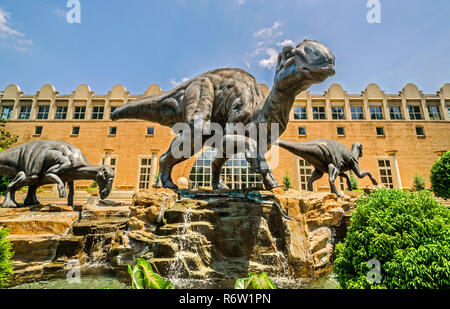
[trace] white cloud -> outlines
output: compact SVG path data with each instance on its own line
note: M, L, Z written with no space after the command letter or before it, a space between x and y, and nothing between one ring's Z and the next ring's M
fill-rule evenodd
M31 39L27 39L24 33L12 28L10 22L11 18L11 14L6 11L0 7L0 45L11 47L19 51L26 51L29 47L33 45L33 41Z
M257 37L269 38L274 36L278 36L284 34L279 29L282 24L280 22L276 21L272 26L268 28L264 28L259 30L254 33L254 36Z
M179 85L189 80L190 80L190 78L184 77L183 77L181 81L176 81L176 79L174 78L171 79L170 82L174 87Z
M239 7L245 3L247 1L245 0L234 0L234 1Z
M271 48L267 48L266 52L269 57L266 59L262 59L259 63L260 66L263 67L270 69L274 68L276 66L278 59L278 53L275 49Z
M289 39L287 39L283 41L277 43L277 46L282 47L293 45L294 46L296 45L293 40Z

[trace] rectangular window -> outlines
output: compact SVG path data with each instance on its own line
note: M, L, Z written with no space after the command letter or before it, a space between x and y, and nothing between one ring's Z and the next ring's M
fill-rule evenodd
M423 127L416 127L416 133L418 137L423 137L425 136L424 129Z
M401 107L399 106L391 106L390 108L389 106L390 116L391 120L401 120L403 119L402 114Z
M382 108L381 106L371 106L369 107L370 109L371 119L374 120L381 120L383 119L383 115Z
M448 118L449 117L450 119L450 107L447 107Z
M36 126L35 129L34 135L36 136L40 136L42 134L43 128L42 126Z
M49 106L39 106L37 117L37 119L48 119L49 111Z
M115 172L116 170L118 161L118 157L112 157L110 163L109 167L110 166ZM101 160L101 165L105 165L105 159L103 156Z
M326 119L325 107L321 106L313 106L313 118L316 120L321 120Z
M85 119L86 109L86 107L75 107L74 114L74 119L79 120Z
M306 191L308 182L311 177L313 170L313 166L307 161L303 159L299 158L299 175L300 189Z
M388 160L378 160L378 164L381 182L386 188L393 189L394 187L393 182L392 171L390 165L390 161Z
M295 107L294 108L294 119L297 120L306 120L307 118L307 116L306 107L303 107L297 106Z
M150 136L153 136L155 132L155 128L153 127L147 127L147 132L146 134Z
M345 115L344 108L343 106L333 106L332 109L332 119L337 120L345 119Z
M3 119L11 119L13 110L13 107L11 106L5 106L7 107L3 107L1 115L2 120Z
M80 131L80 127L76 126L77 127L72 127L72 135L74 136L78 136Z
M383 127L377 127L376 130L377 136L385 136L385 132Z
M30 119L31 110L31 106L25 106L21 107L20 113L19 115L19 119Z
M116 135L117 133L117 127L109 127L109 135Z
M420 106L409 106L408 108L411 121L412 120L423 120L421 111Z
M363 106L352 106L351 109L352 119L355 120L364 120Z
M102 106L94 106L92 111L92 115L91 119L95 120L99 120L103 119L104 109L104 107Z
M440 111L438 106L428 106L428 110L430 119L433 120L439 120L443 119L441 117Z
M152 159L150 158L141 158L140 160L139 175L139 189L142 190L149 189L152 180L151 179L152 175L151 174L151 165Z
M59 106L56 108L55 119L63 120L62 119L67 119L67 112L68 108L65 106Z
M298 127L298 132L299 136L306 136L306 128L304 127Z
M337 127L337 135L340 136L345 136L345 128L343 127Z

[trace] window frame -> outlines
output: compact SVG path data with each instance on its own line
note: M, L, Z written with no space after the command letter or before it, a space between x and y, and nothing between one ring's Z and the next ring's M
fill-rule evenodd
M376 131L377 137L385 137L386 135L385 128L383 127L376 127ZM382 134L379 134L379 129L383 130L382 131Z
M361 105L357 105L355 106L351 106L350 108L352 120L365 120L364 109L365 108ZM361 111L357 113L352 109L354 108L359 108L360 110ZM355 118L356 115L363 117L361 118Z
M369 108L370 116L371 120L382 120L386 119L384 117L383 110L382 106L374 105L370 105ZM377 111L374 110L376 109ZM376 116L375 118L373 117Z
M110 126L108 129L108 135L111 136L116 136L117 134L117 126Z
M395 105L391 106L389 106L389 111L390 119L393 120L402 120L404 119L401 106ZM398 111L393 111L393 109L398 109ZM400 118L396 117L399 116Z
M293 113L294 111L294 120L307 120L307 110L306 106L294 106ZM297 112L298 109L302 109L304 111L302 112ZM297 119L297 115L299 116Z
M35 128L33 136L41 136L43 131L43 126L35 126Z
M408 111L410 118L410 120L423 120L424 118L420 105L408 105ZM417 115L421 115L420 116L418 119ZM417 114L417 110L416 110L417 108L419 112Z
M80 126L72 126L71 136L79 136L80 132ZM77 129L77 133L74 133L75 129Z
M439 106L435 106L434 105L430 106L427 106L428 113L430 120L442 120L442 117ZM434 110L438 113L433 115L431 109L436 109ZM436 118L436 115L437 115L438 118Z
M91 120L102 120L104 119L104 115L105 107L103 106L93 106L92 109Z
M56 106L55 115L54 119L59 120L63 120L67 119L68 106ZM63 109L63 112L59 111L59 109Z
M306 127L298 127L298 136L307 136L307 131ZM299 132L303 129L304 130L304 134Z
M338 137L341 137L346 136L346 132L345 127L341 126L338 126L337 128L337 132L336 132ZM342 129L343 133L340 134L339 131L339 129Z
M85 120L86 118L86 110L87 110L86 106L75 106L74 109L73 119L76 120ZM79 111L76 110L79 109Z
M32 106L21 106L19 113L19 120L29 120L31 116L31 110ZM24 109L28 109L28 110L24 112ZM22 115L25 115L25 117L22 117Z
M38 106L38 110L37 112L36 119L41 120L48 120L49 118L50 106L46 105L40 105L42 106ZM41 111L41 109L44 109L44 111Z
M146 130L146 136L154 136L155 134L155 127L147 127ZM149 133L150 128L153 132L154 133Z
M344 120L346 119L345 110L344 106L337 105L335 106L331 106L332 121L333 120ZM341 111L341 113L336 113L334 109L340 109Z
M317 106L312 106L313 118L315 120L325 120L327 119L326 114L325 106L315 105ZM322 117L323 115L323 119Z
M14 106L2 106L2 111L0 117L0 119L4 119L7 120L11 119L13 114ZM3 117L5 114L5 109L8 109L7 115L6 113L6 117L7 118Z

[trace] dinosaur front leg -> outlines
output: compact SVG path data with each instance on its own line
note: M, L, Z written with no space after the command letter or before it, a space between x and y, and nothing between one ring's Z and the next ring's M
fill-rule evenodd
M314 191L313 186L314 182L319 179L323 177L324 173L319 170L315 169L312 174L309 180L308 181L307 187L308 191L312 192Z
M17 174L13 180L8 186L7 188L7 192L3 203L2 203L0 207L3 208L16 208L19 206L18 205L15 201L15 191L19 188L20 188L22 183L27 179L26 174L22 171Z
M212 166L212 188L215 190L228 190L229 188L224 182L221 178L222 167L224 166L229 159L222 156L222 158L216 158L213 162L211 168Z
M375 186L379 184L378 183L376 179L372 176L370 172L366 171L360 171L359 167L356 163L352 170L358 178L363 178L367 176L371 179L372 182Z
M51 173L47 173L44 177L44 181L47 182L52 183L56 183L57 185L58 190L59 194L59 197L62 198L66 197L66 192L64 184L60 178L56 175Z
M28 192L26 197L24 201L24 205L27 206L32 206L39 205L40 203L37 198L36 195L38 185L32 185L28 187Z
M339 170L333 165L335 164L329 164L328 167L329 180L331 191L331 192L335 194L339 197L343 197L344 195L338 191L335 185L335 180L339 173Z

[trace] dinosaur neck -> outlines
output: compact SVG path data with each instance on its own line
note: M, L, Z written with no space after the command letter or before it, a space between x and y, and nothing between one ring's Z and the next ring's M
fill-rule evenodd
M101 166L100 166L88 165L90 166L80 167L71 172L72 177L76 179L94 179L101 168Z
M259 123L266 123L270 131L271 123L278 123L280 126L280 135L285 131L289 121L289 118L292 107L295 100L295 91L281 91L273 87L263 106L259 112L257 117Z

